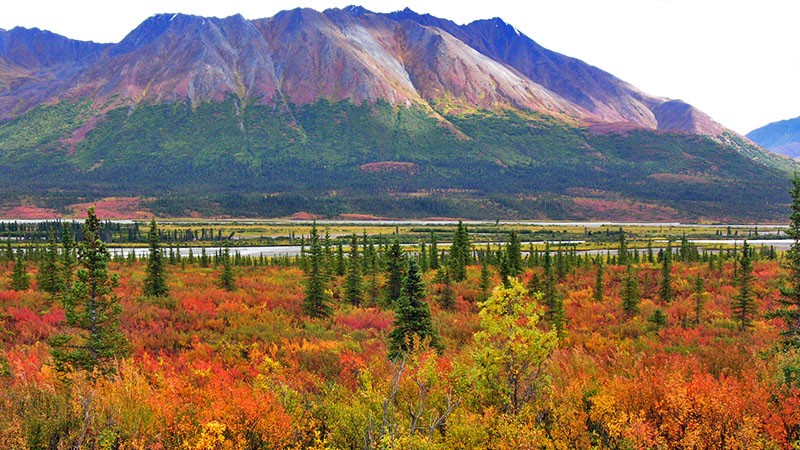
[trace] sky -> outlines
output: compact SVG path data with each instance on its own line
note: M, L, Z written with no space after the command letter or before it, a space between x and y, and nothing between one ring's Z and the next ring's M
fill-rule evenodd
M742 134L772 122L800 116L800 25L800 0L493 0L489 1L413 0L155 0L114 1L102 0L3 0L0 28L10 29L16 26L45 29L75 39L103 42L117 42L149 16L158 13L180 13L221 17L239 13L249 19L269 17L282 10L304 7L320 10L357 4L375 12L391 12L409 7L419 13L427 13L463 24L474 20L500 17L546 48L579 59L613 74L651 95L680 99L697 107L722 124Z

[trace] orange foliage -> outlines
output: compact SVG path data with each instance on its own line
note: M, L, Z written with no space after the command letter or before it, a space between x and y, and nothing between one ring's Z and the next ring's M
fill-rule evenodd
M143 263L111 265L122 281L116 291L123 305L122 326L134 349L133 358L120 362L119 376L92 386L76 382L69 394L52 371L47 340L59 327L65 316L57 301L33 290L22 292L0 290L0 322L8 332L1 334L0 371L4 395L0 395L0 429L0 442L16 442L34 419L58 411L71 415L72 423L83 423L79 389L96 392L90 436L96 442L113 430L121 448L293 448L332 445L331 434L359 449L384 429L384 409L405 420L419 407L426 414L417 418L420 430L452 400L455 404L452 414L429 435L396 436L398 444L412 441L447 448L481 447L486 448L789 448L800 439L800 388L782 383L780 360L772 358L784 323L763 317L778 304L777 281L785 271L775 261L756 262L754 288L761 311L751 332L739 333L730 318L730 300L738 291L731 283L733 266L730 262L721 273L710 273L707 264L674 264L672 275L675 299L667 305L658 298L659 268L642 264L637 271L642 295L641 314L626 319L620 308L621 266L606 266L604 301L594 301L594 267L578 268L557 285L563 295L566 318L565 334L547 366L550 384L527 412L511 418L483 405L489 394L461 384L469 378L474 355L473 336L479 325L477 313L479 267L469 267L467 280L454 284L455 307L446 312L431 298L433 320L446 348L440 356L428 351L403 370L392 398L392 382L396 369L386 357L386 340L395 315L390 309L335 304L333 318L309 320L302 315L303 273L295 267L237 267L237 291L229 292L216 287L216 269L168 267L171 298L155 299L142 296ZM699 324L695 324L694 277L705 277L707 295ZM666 327L658 330L646 320L658 307L667 317ZM50 399L32 413L19 414L36 407L31 398ZM437 287L430 273L426 275L431 296Z

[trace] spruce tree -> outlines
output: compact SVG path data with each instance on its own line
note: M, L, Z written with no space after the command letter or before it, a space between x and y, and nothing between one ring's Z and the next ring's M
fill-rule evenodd
M442 285L441 289L439 293L438 302L442 309L450 311L455 307L455 293L453 289L451 278L446 268L442 268L437 272L436 282Z
M9 262L14 260L15 258L15 253L11 244L11 239L10 237L6 239L5 244L5 248L3 254L3 259L4 259Z
M38 289L53 295L57 294L61 290L62 286L61 272L58 266L58 246L51 231L49 237L48 246L43 259L39 265L39 269L37 275L37 283Z
M565 280L567 271L566 264L566 257L560 246L557 249L555 258L556 272L556 276L558 281L562 282Z
M20 247L16 253L15 261L9 285L9 290L20 291L27 290L30 286L30 277L27 272L23 251Z
M639 312L640 295L639 292L639 284L638 279L631 266L627 264L622 283L622 309L626 316L630 318Z
M602 302L603 298L604 284L604 267L601 258L598 257L595 284L594 288L593 295L594 300L598 302Z
M164 270L162 250L159 245L159 235L155 219L153 218L150 223L150 229L148 234L149 252L143 290L145 295L155 297L164 297L168 295L168 290Z
M420 242L419 263L420 271L424 274L429 270L428 255L426 245L424 241Z
M513 276L512 275L513 270L510 263L507 253L501 252L498 264L498 269L501 280L504 286L509 287L510 285L510 280Z
M217 282L218 286L223 289L230 292L236 290L235 276L233 271L229 247L229 245L226 241L221 255L220 256L220 263L222 267L219 274Z
M736 283L739 291L733 300L731 307L735 319L738 323L740 331L744 331L751 327L753 319L757 312L757 307L756 302L753 296L752 285L755 279L752 273L753 269L750 249L747 241L744 241L742 254L738 262L739 268Z
M437 238L435 232L430 232L431 240L429 254L429 265L430 269L435 270L439 269L439 258L437 244Z
M365 230L362 233L362 239L361 246L363 255L360 259L361 263L361 273L366 275L369 270L369 260L368 247L369 241Z
M507 260L508 260L509 276L516 277L523 271L523 265L520 240L516 231L512 230L510 233L509 240L506 250Z
M530 278L526 287L529 292L537 294L542 294L542 299L543 297L542 280L538 272L534 270Z
M790 192L792 200L789 228L786 233L794 241L785 255L784 263L788 271L788 281L781 289L782 297L781 302L783 307L775 313L786 321L787 327L783 334L784 342L789 346L800 348L800 178L796 173L792 179L792 188Z
M672 245L671 240L668 240L666 250L663 255L661 269L661 276L659 294L661 300L666 303L670 303L673 298L673 292L671 284L672 253Z
M335 265L334 264L335 260L334 258L333 245L330 236L330 231L326 225L325 230L325 234L322 242L324 258L322 264L323 269L327 277L330 278L335 274L334 269Z
M629 257L627 244L626 240L625 233L621 228L620 230L617 264L627 266L629 261L628 260Z
M386 269L387 275L385 299L388 306L393 306L398 300L401 294L405 263L404 254L400 245L399 241L395 239L386 255Z
M210 260L205 247L201 247L200 266L203 268L208 268L210 264Z
M120 330L120 316L122 309L118 299L112 292L118 283L118 275L109 273L108 267L110 255L101 238L100 223L96 216L94 207L90 207L83 228L82 239L78 246L78 261L79 267L75 274L75 280L62 298L68 332L57 335L50 340L56 369L60 372L84 370L91 379L95 374L106 375L114 373L115 369L112 361L130 354L130 345Z
M466 269L471 257L471 251L467 227L463 225L463 222L459 221L449 255L448 262L449 273L453 280L457 282L462 281L466 278Z
M344 252L342 243L340 241L337 245L336 259L335 270L335 274L338 276L344 276L345 272Z
M360 306L363 299L361 284L361 263L359 262L358 243L357 235L353 234L351 239L350 254L349 253L348 268L345 283L345 300L355 306Z
M438 350L442 349L438 333L434 328L429 305L424 299L425 293L425 286L422 280L416 263L412 260L402 284L402 291L395 310L394 328L389 334L388 357L393 360L408 352L413 351L416 342L427 342L430 347Z
M332 308L330 304L330 297L327 291L327 275L323 266L325 258L315 222L311 230L305 277L305 296L302 306L303 311L306 315L314 318L329 317L332 312Z
M545 278L544 283L543 301L546 307L545 317L548 323L557 330L558 335L562 334L565 314L564 310L563 301L556 288L556 281L553 260L550 250L549 243L546 243L543 265Z
M367 252L368 264L368 268L370 275L370 282L369 286L370 298L370 305L375 305L378 300L380 289L378 278L378 274L379 270L378 265L378 256L373 244L370 241Z
M76 246L70 232L70 227L65 224L62 229L60 265L60 271L61 285L59 289L60 292L66 292L72 285L75 267L77 263L76 250Z
M648 317L647 321L652 324L656 331L663 329L667 324L667 317L663 311L659 308L654 311L650 317Z

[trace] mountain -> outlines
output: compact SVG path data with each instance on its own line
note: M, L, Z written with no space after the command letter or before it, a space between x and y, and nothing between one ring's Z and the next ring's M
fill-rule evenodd
M386 15L350 7L319 12L311 9L286 10L270 18L248 20L239 15L221 19L169 13L151 16L115 45L74 41L45 31L18 29L0 32L0 192L6 206L29 202L67 213L69 204L109 196L142 196L152 210L162 214L287 215L303 210L326 214L359 213L395 216L675 219L776 218L786 212L785 184L794 166L789 160L765 152L680 100L650 96L601 69L544 48L499 18L462 25L407 9Z
M775 122L749 132L746 137L759 145L772 151L795 159L800 158L800 117L796 118Z
M0 29L0 118L8 118L23 112L38 104L61 94L66 87L68 80L72 79L81 69L94 60L108 45L72 40L47 31L17 27L7 31Z

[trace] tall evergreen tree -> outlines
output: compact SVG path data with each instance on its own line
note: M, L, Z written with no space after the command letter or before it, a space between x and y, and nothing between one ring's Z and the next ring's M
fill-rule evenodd
M355 306L360 306L363 300L361 281L361 265L358 250L358 237L353 233L351 240L350 252L349 257L347 274L345 282L345 300Z
M671 284L672 253L672 244L671 240L668 240L666 250L663 255L661 269L661 274L659 294L661 300L666 303L670 303L673 298L673 292Z
M345 266L343 245L340 241L337 246L335 272L337 276L343 276L345 273Z
M227 291L232 291L236 290L236 282L230 254L229 244L226 242L220 257L220 263L222 267L217 280L218 286Z
M394 328L389 334L388 357L393 360L414 349L415 342L426 341L430 347L440 350L442 349L439 336L433 325L429 304L424 300L425 292L425 286L422 280L416 263L412 260L402 284L402 292L395 311Z
M466 268L471 258L471 249L467 227L460 220L459 222L454 237L449 254L448 263L448 270L453 280L457 282L462 281L466 278Z
M30 277L27 272L23 249L19 248L16 253L15 261L9 285L9 290L20 291L27 290L30 286Z
M625 233L621 228L620 230L617 264L627 266L629 262L629 257L628 250Z
M58 266L58 247L52 232L49 235L48 246L44 256L39 265L39 269L37 273L37 285L39 289L52 295L57 294L62 287L62 283L61 272Z
M3 258L7 261L13 261L15 258L15 253L11 244L11 239L10 237L6 239L5 244L5 249L3 253Z
M543 265L545 279L544 284L543 300L546 307L545 317L548 323L557 330L558 335L562 335L565 315L563 301L556 288L556 279L553 260L550 250L549 243L546 243Z
M659 308L654 311L650 317L648 317L647 321L652 324L654 329L657 331L662 329L666 327L667 323L667 317L665 313Z
M442 309L450 311L455 307L455 293L453 289L451 278L446 268L442 268L437 272L436 282L442 284L438 298L438 302Z
M210 260L205 247L201 247L200 266L203 268L208 268L210 264Z
M72 285L75 267L77 263L76 250L76 246L70 232L70 227L65 224L62 228L60 266L60 271L61 285L59 289L60 292L66 292Z
M164 269L162 249L159 244L159 235L155 219L153 218L150 223L150 229L148 234L149 252L143 290L145 295L155 297L164 297L168 295L168 289Z
M639 312L639 307L640 299L638 278L630 265L627 265L622 282L622 309L626 316L630 318Z
M507 253L501 252L499 256L498 267L499 274L502 282L507 288L510 284L510 281L512 277L512 271L511 264L508 257Z
M558 281L562 282L566 279L567 269L567 264L566 257L559 244L555 256L556 276Z
M322 244L324 255L322 266L325 273L328 278L332 277L335 273L335 261L333 248L333 244L331 240L329 228L326 225L325 230L324 238Z
M752 291L754 279L755 279L752 273L753 269L750 249L747 241L744 241L742 253L738 262L739 268L736 283L739 291L733 300L731 308L735 318L739 325L739 330L744 331L752 326L753 319L757 313L757 305Z
M112 293L118 282L118 275L109 273L108 266L110 255L101 238L101 225L95 214L94 207L90 207L83 228L82 239L78 246L78 267L74 281L62 298L65 314L65 320L70 332L55 335L51 340L52 353L57 371L66 372L85 370L93 378L96 370L101 375L107 375L114 372L115 368L112 363L115 359L127 356L130 352L130 345L120 330L120 316L122 309L117 297Z
M386 304L390 306L395 305L401 295L402 285L405 269L405 261L404 254L400 245L399 240L395 239L388 251L386 255L386 270L387 274L386 287Z
M360 259L361 263L361 274L367 274L369 270L369 260L368 247L369 241L367 236L366 231L362 231L362 237L361 246L363 255Z
M370 305L374 305L377 303L380 290L378 279L378 274L379 270L378 265L378 256L376 251L372 242L370 242L366 256L368 259L368 268L370 276L369 293L370 291Z
M332 308L330 304L330 297L327 291L327 275L323 267L325 258L317 229L314 222L311 231L305 278L305 296L302 306L303 312L308 316L317 318L322 317L329 317L332 312Z
M602 259L598 257L597 263L596 265L597 267L595 283L593 294L594 300L598 302L602 302L603 298L604 286L604 267L602 261Z
M784 342L789 346L800 348L800 178L796 173L792 179L792 188L790 192L792 200L789 228L786 233L794 241L785 255L784 263L788 271L788 279L786 285L781 288L782 298L782 307L776 314L783 317L787 325L787 330L783 332Z
M435 270L439 269L440 262L439 261L439 257L437 245L437 238L435 232L430 232L431 240L429 254L429 265L430 269Z
M425 274L429 269L428 255L426 245L424 241L420 242L419 263L420 271Z

